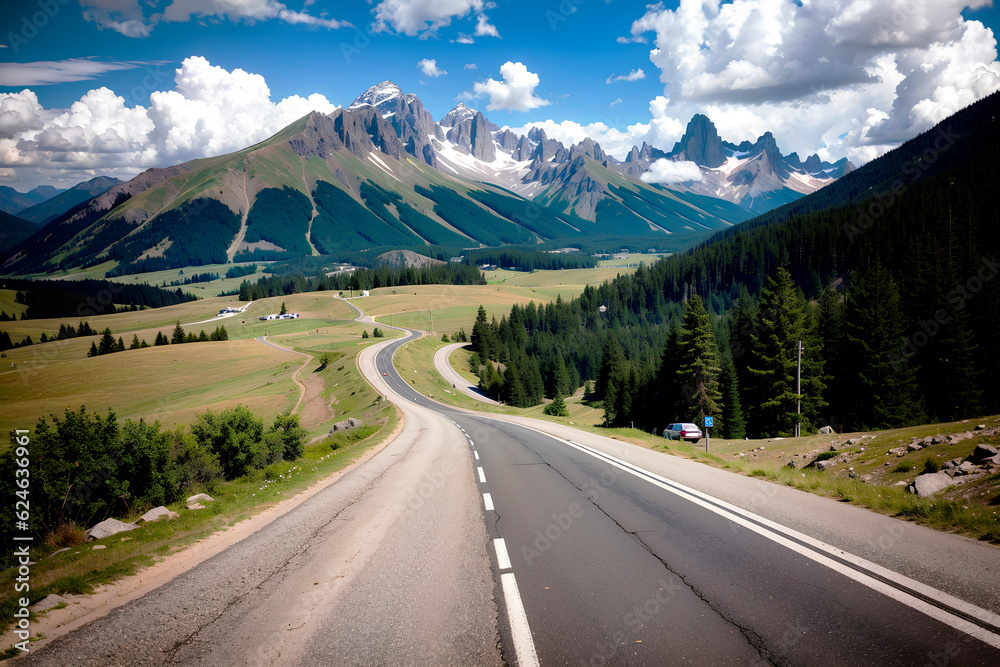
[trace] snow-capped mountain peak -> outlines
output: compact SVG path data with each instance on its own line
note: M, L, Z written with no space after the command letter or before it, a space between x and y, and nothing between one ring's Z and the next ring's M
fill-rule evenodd
M466 120L474 119L478 110L467 107L463 102L459 102L454 108L441 118L438 124L444 127L453 127Z
M355 99L348 109L355 110L362 107L369 106L381 107L387 103L400 98L404 98L403 92L399 86L391 81L387 80L371 87Z

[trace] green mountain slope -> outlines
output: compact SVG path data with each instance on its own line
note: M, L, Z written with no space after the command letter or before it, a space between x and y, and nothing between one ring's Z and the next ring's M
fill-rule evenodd
M404 133L374 107L363 106L326 115L312 112L263 142L234 153L148 171L58 216L36 234L7 251L3 267L4 274L25 274L116 262L113 274L133 273L214 262L279 259L436 244L459 248L551 242L555 244L627 237L655 247L674 235L706 233L746 219L747 211L726 202L651 186L614 172L590 157L582 155L572 161L573 177L532 201L496 185L449 176L410 152L415 143L402 144ZM588 188L599 188L605 197L596 212L577 205Z

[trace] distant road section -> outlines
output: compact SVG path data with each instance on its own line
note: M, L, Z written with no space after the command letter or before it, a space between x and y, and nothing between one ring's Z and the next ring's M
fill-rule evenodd
M477 400L493 405L500 405L500 403L484 395L478 386L472 384L453 369L450 363L450 356L453 351L466 346L466 343L456 343L440 348L434 355L434 365L440 375L456 389Z

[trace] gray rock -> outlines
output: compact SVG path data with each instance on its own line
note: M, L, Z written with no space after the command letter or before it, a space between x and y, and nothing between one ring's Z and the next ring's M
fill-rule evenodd
M137 523L144 523L153 522L163 518L170 520L180 517L179 514L168 509L164 506L159 506L148 511L137 520Z
M794 460L790 460L789 462L785 464L786 466L791 468L794 469L796 468L796 465Z
M106 545L94 545L92 548L92 550L103 550L107 548Z
M103 521L97 524L85 532L85 539L89 541L99 539L119 533L136 529L138 526L135 524L122 522L116 519L111 518Z
M829 434L833 434L834 432L833 428L829 426L822 426L817 432L817 434L825 435Z
M825 460L817 463L816 466L818 470L823 471L827 470L830 466L834 465L832 460Z
M921 497L929 497L952 485L953 481L950 476L943 472L929 473L918 476L908 488L910 492Z
M214 502L215 499L209 496L208 494L200 493L187 498L186 505L188 509L203 509L204 507L203 502Z
M991 445L983 444L979 444L968 458L967 461L978 463L994 457L999 453L997 449Z
M31 605L31 610L37 613L47 611L62 604L68 604L70 600L55 594L51 594Z
M335 423L330 433L334 432L343 431L361 426L364 423L360 421L353 418L346 419L348 420Z
M906 446L907 451L911 452L916 451L923 449L923 445L914 441Z
M974 431L980 431L985 429L987 427L983 424L978 424L974 429Z

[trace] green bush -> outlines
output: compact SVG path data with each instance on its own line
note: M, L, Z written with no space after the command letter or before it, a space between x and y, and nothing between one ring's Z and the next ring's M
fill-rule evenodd
M543 414L554 416L560 416L565 417L569 416L568 410L562 397L563 396L557 394L551 403L547 405L543 408Z
M899 463L891 472L898 473L906 473L911 471L915 468L912 464L906 463Z
M833 458L837 456L838 452L832 451L826 451L828 452L823 452L818 455L815 460L816 463L827 460Z
M940 464L935 459L929 458L925 460L923 469L922 474L935 473L940 471Z

